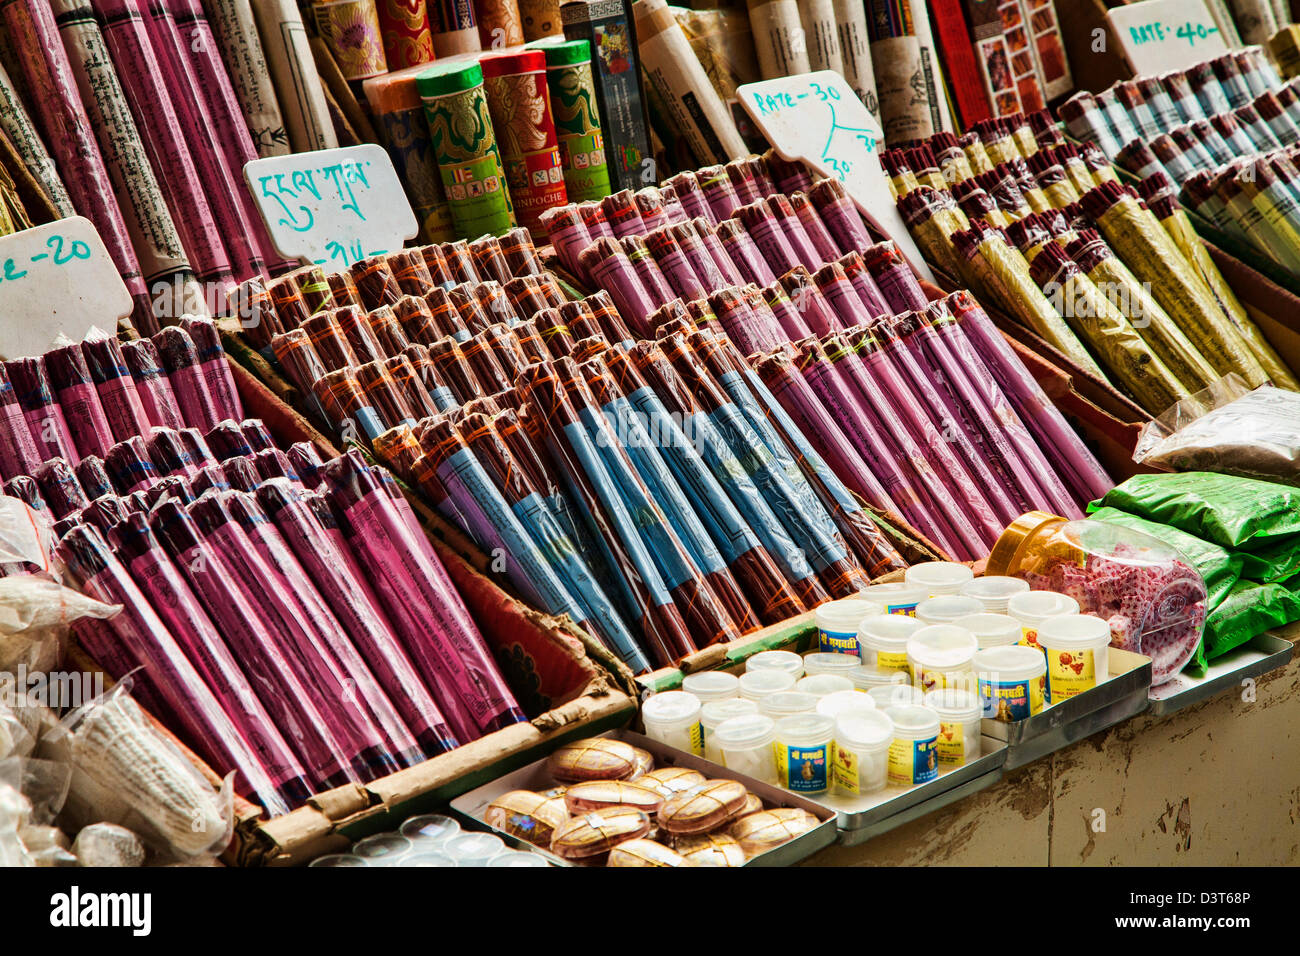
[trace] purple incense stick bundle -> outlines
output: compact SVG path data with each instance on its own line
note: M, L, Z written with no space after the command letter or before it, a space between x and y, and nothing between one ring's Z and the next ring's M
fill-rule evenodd
M154 338L157 352L182 415L185 424L192 424L206 430L227 416L222 414L209 390L205 373L194 342L182 327L172 326L163 329Z
M928 301L913 272L892 240L886 240L862 251L862 259L893 314L925 308Z
M243 407L215 324L212 319L184 316L181 320L181 326L188 333L196 348L201 372L219 418L230 418L238 420L243 418Z
M93 527L106 537L110 529L119 522L127 520L131 513L127 509L115 493L110 492L91 501L80 513L81 522ZM125 559L131 560L128 554Z
M359 561L370 569L372 581L413 662L435 694L457 738L465 742L524 719L484 644L479 632L427 538L414 530L384 489L381 479L354 450L326 464L324 470L329 496L344 521L344 532Z
M800 266L780 276L779 280L795 310L800 314L804 324L816 335L824 335L831 331L844 328L845 324L835 313L808 271L804 267Z
M208 490L225 491L231 490L223 469L222 465L218 463L209 463L198 470L198 472L188 480L189 494L192 499L200 496Z
M832 262L811 274L813 282L821 293L836 320L834 329L839 330L847 327L864 323L875 317L859 295L840 264Z
M643 235L650 230L642 220L632 191L626 189L605 197L600 203L604 218L616 239L631 235Z
M735 209L744 204L731 180L725 167L718 165L700 168L694 172L700 188L713 213L713 221L718 224L731 217Z
M840 257L841 252L825 225L813 204L803 192L791 192L786 199L802 227L820 263L830 262Z
M219 662L230 669L218 673L211 656L190 656L177 640L196 643L202 639L192 630L170 628L96 530L85 525L70 531L55 550L88 595L105 602L122 605L123 611L105 623L124 651L144 665L143 681L150 690L148 709L184 734L187 740L212 766L239 770L238 791L255 795L272 815L283 814L310 794L300 765L255 700L227 653ZM197 618L184 612L196 609L186 593L169 592L170 602L158 602L171 621L183 620L186 627L199 625ZM265 719L255 728L262 733L250 747L252 722L232 719L232 712L242 717L254 715ZM218 638L210 646L219 654L225 647ZM233 685L204 678L226 678L239 682ZM123 548L128 554L146 549ZM204 665L201 670L191 662L196 659Z
M768 167L776 189L783 193L807 192L813 186L813 180L807 166L802 161L785 159L773 152L766 155Z
M587 277L578 260L578 255L593 242L595 238L587 228L580 209L577 205L549 207L541 216L541 225L547 232L550 240L562 265L579 279L585 281Z
M709 296L708 302L713 312L729 337L743 353L747 355L767 350L780 344L783 339L783 331L769 310L766 315L757 314L748 304L741 289L727 289Z
M181 572L194 595L198 597L225 642L248 675L255 675L257 697L298 757L315 792L351 781L359 783L359 775L353 768L345 719L330 700L322 707L301 674L304 664L294 659L271 634L256 607L237 584L238 574L219 545L205 537L180 502L163 501L149 519L150 527L177 570Z
M726 260L731 272L724 272L701 238L694 223L687 221L672 226L663 231L665 236L671 236L676 246L684 258L697 285L702 289L704 294L717 291L729 285L741 283L742 279L738 271ZM671 283L673 279L669 271L669 265L661 260L660 264ZM717 244L718 255L726 257L721 245ZM688 300L700 296L683 294ZM681 292L675 281L674 288ZM710 236L716 244L716 237ZM689 282L683 277L683 282Z
M816 182L807 192L827 229L843 252L861 251L872 246L872 240L853 201L844 186L837 180L829 178Z
M79 457L61 408L53 394L42 358L28 357L7 362L4 367L23 415L39 461L62 457L75 466Z
M781 274L802 264L787 236L782 224L770 208L761 200L739 208L733 216L743 224L762 256L774 273Z
M186 506L194 500L185 477L175 475L162 478L141 494L145 513L152 511L162 500L174 500Z
M29 429L23 408L19 402L8 374L7 366L0 364L0 479L6 479L22 474L30 474L32 469L43 460Z
M246 441L255 452L273 449L277 447L275 442L264 422L259 419L245 419L239 423L241 432Z
M227 485L231 490L254 491L261 481L251 456L228 459L221 463L221 469Z
M89 502L75 475L71 466L63 458L53 458L36 467L32 475L40 490L41 496L55 519L60 519L85 507Z
M785 341L796 341L813 334L803 316L789 297L781 283L777 281L760 290L770 310L781 327Z
M283 478L295 483L300 480L287 454L278 448L266 448L253 453L252 460L259 476L263 480L273 480L277 478Z
M843 268L869 313L873 318L892 314L885 298L867 268L861 254L855 251L838 258L835 263Z
M151 430L151 422L136 386L122 349L117 339L108 334L93 334L79 345L114 441L120 441L136 435L145 435Z
M690 222L674 227L674 235L688 256L692 254L693 246L683 230L693 233L704 253L712 260L718 271L725 280L724 285L741 284L747 281L741 270L733 260L717 234L717 229L701 217ZM696 264L697 275L702 267Z
M76 477L86 497L92 501L106 495L114 494L113 486L102 459L96 456L88 456L81 461L76 468Z
M647 234L644 238L644 244L671 288L671 294L687 300L703 297L713 290L705 288L668 227L662 227Z
M744 160L732 160L723 167L742 207L762 200L763 194L758 186L755 168Z
M610 239L599 239L580 254L580 260L592 280L608 291L617 305L619 313L638 331L646 331L645 320L661 303L656 301L642 281L637 271L617 241Z
M793 258L777 256L771 266L739 219L726 219L715 229L715 236L732 263L735 270L740 272L745 283L751 282L760 286L767 285L776 278L772 267ZM794 267L789 264L786 269Z
M679 202L689 218L703 217L712 225L716 225L718 221L701 188L696 173L688 170L677 174L666 181L666 185L672 188Z
M77 344L70 344L52 349L43 357L52 392L61 409L71 437L79 455L102 455L115 442L83 356Z
M606 217L600 201L586 201L578 204L578 208L582 217L584 224L593 241L600 238L617 238Z
M643 235L638 235L620 238L619 243L650 297L657 305L674 297L675 293L655 260L650 254Z
M820 253L788 199L784 195L777 194L766 197L762 202L772 216L783 234L797 261L811 270L815 270L823 263L835 258L835 256L826 257Z
M633 198L635 206L647 232L657 229L670 224L662 194L658 188L653 186L647 186L635 192Z
M663 204L668 225L683 222L691 217L682 205L673 187L665 184L658 187Z
M118 494L125 497L136 491L146 489L158 479L158 472L148 453L144 439L137 436L119 443L110 448L104 459L106 469Z

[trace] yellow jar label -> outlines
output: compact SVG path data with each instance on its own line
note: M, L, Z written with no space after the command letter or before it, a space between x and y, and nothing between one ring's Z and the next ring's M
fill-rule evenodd
M939 763L945 765L962 765L965 761L965 753L964 724L960 722L941 722L940 732L936 744Z
M690 752L697 756L704 756L704 732L702 723L696 722L689 730Z
M938 772L938 757L935 736L926 739L916 740L895 737L889 748L887 778L890 785L907 787L929 782L937 778Z
M1008 722L1022 720L1040 712L1043 708L1045 693L1045 675L1015 680L1001 681L980 679L979 686L984 718Z
M840 747L833 742L832 776L836 788L845 792L856 795L861 792L860 781L860 760L857 754Z
M1096 686L1095 653L1092 649L1070 651L1045 649L1047 658L1047 699L1054 703L1077 695Z
M1036 649L1042 650L1041 646L1038 642L1038 633L1036 628L1022 626L1022 638L1018 643L1019 645L1033 647Z
M911 674L911 668L905 651L901 653L877 651L877 665L880 669L905 671Z

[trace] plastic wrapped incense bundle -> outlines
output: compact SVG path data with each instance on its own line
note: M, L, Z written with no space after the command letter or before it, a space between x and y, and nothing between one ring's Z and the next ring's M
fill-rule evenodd
M548 308L537 313L533 320L547 352L547 359L563 357L572 353L575 341L572 331L566 323L560 311Z
M909 194L921 185L911 167L907 151L899 149L890 149L881 154L881 163L889 177L891 190L897 198L901 198Z
M812 334L802 314L795 306L782 284L778 281L760 290L765 302L779 325L785 341L794 341Z
M606 339L612 344L632 341L632 336L612 298L608 292L602 289L593 293L584 300L588 305L604 331Z
M863 323L876 316L869 313L867 304L862 301L841 265L834 261L813 273L812 278L816 286L821 292L832 312L838 319L835 328L842 328Z
M159 357L184 420L206 430L227 416L217 405L208 386L206 375L195 344L183 327L166 327L154 337Z
M753 239L739 220L727 218L716 228L714 235L729 259L734 264L733 268L740 273L744 281L762 285L768 284L777 277ZM781 262L790 261L790 257L782 257Z
M36 482L42 498L55 519L61 519L75 511L79 511L90 503L68 462L60 458L53 458L36 467L32 475Z
M347 306L334 311L333 320L346 339L357 364L376 361L385 357L384 351L368 320L367 314L363 309L351 306Z
M778 458L731 399L710 376L707 368L682 336L670 336L660 343L664 355L685 384L694 391L713 425L742 464L774 513L781 517L791 537L797 542L828 592L835 597L849 596L866 583L864 572L848 549L830 517L820 505L813 490L797 467L787 468L788 457ZM883 501L888 509L896 512L878 481L872 477L867 480L864 497L874 501ZM801 596L810 604L818 603L811 592L801 591ZM796 588L803 586L795 579Z
M43 359L30 357L13 360L3 364L23 415L39 461L61 457L75 466L79 459L76 447L68 428L62 409L52 392Z
M764 322L763 318L754 314L738 289L727 289L708 297L709 305L729 337L745 355L767 350L781 344L783 331L773 323Z
M607 196L599 203L604 219L616 238L632 235L642 235L648 230L640 215L632 190L625 189Z
M256 470L251 457L231 458L221 463L221 470L228 487L233 490L253 491L262 480Z
M585 270L579 265L578 254L592 244L594 238L588 230L576 204L559 207L552 207L543 214L543 224L559 259L566 269L580 279L586 279Z
M217 413L222 418L242 419L243 415L242 403L239 397L225 353L222 348L219 333L213 320L191 316L181 316L181 326L189 335L196 348L201 372Z
M281 648L244 592L233 584L237 577L224 549L201 534L193 518L176 501L160 502L148 523L165 552L202 604L233 653L259 675L259 700L278 728L282 728L315 789L357 779L347 747L340 739L350 735L338 710L328 706L310 691L300 663Z
M702 194L712 212L712 220L715 225L731 217L735 209L744 204L734 185L724 165L701 167L695 171L695 176Z
M225 476L222 464L210 464L203 466L187 483L190 497L197 497L209 490L225 491L230 489L229 483Z
M104 460L106 469L119 495L126 496L137 490L144 490L154 483L158 478L157 470L149 456L144 439L138 436L116 444L106 453Z
M1250 88L1242 74L1240 66L1231 56L1222 56L1208 62L1228 102L1230 108L1235 108L1250 100Z
M665 181L664 188L671 188L688 219L701 217L714 226L719 221L703 191L697 174L689 169L676 174Z
M167 476L177 474L187 477L196 474L199 466L177 431L159 429L149 440L147 444L150 459L153 463L159 475Z
M806 235L817 260L824 263L839 258L840 251L813 204L803 192L791 192L786 199Z
M915 276L892 240L887 240L873 246L860 250L863 261L891 311L895 313L924 307L928 301Z
M808 193L827 229L843 252L860 251L872 245L872 240L853 201L842 184L833 179L824 179L815 183Z
M545 267L528 230L521 226L507 232L497 239L504 256L510 275L516 277L532 275L539 276L545 273Z
M653 186L647 186L633 193L633 201L647 231L651 231L671 224L666 208L663 196L659 189Z
M349 267L348 272L358 290L364 309L368 311L383 305L392 305L405 293L397 280L389 261L381 254L357 261Z
M352 368L328 372L324 377L313 383L312 390L314 396L326 411L331 421L338 426L340 433L354 439L358 437L357 428L367 441L371 441L385 429L381 420L363 390Z
M996 201L979 185L977 180L970 180L954 184L952 193L963 215L970 220L980 220L1000 229L1012 223L1013 218L998 207Z
M706 232L708 244L693 222L685 222L668 227L665 232L671 235L702 286L708 291L716 291L728 285L741 283L743 278L712 232ZM713 228L704 225L704 219L699 219L700 226L707 230Z
M455 281L452 276L448 262L448 257L444 250L445 246L434 244L420 246L417 250L424 261L425 268L435 286L451 286ZM347 276L346 272L339 275Z
M511 328L511 332L517 347L517 351L524 357L524 364L531 364L538 361L547 361L550 357L550 353L543 339L541 331L534 321L530 321ZM594 315L592 319L594 324Z
M390 428L402 423L414 425L417 417L408 405L382 359L356 368L356 378L364 393L368 404L386 428Z
M1173 196L1162 196L1149 200L1149 207L1189 262L1193 264L1214 295L1228 321L1246 343L1274 385L1300 392L1300 383L1245 311L1209 255L1191 223ZM1273 174L1271 170L1260 170L1260 179Z
M446 289L434 288L423 298L439 338L449 336L459 342L467 341L472 334L460 312L457 303ZM401 307L399 302L398 313L401 316ZM433 342L425 342L427 346Z
M590 201L579 203L577 207L581 215L585 226L593 239L602 238L617 238L605 214L602 200L601 202Z
M392 307L382 306L368 314L365 318L366 323L378 344L382 355L390 357L401 353L410 343L402 326L398 321ZM412 301L422 302L409 297Z
M446 411L460 404L454 394L441 379L429 357L427 347L412 344L402 355L389 360L388 365L389 370L415 414L420 415L420 403L423 402L428 415ZM414 376L413 380L406 379L407 374Z
M951 238L954 232L969 227L969 218L952 202L950 194L937 192L927 187L920 187L898 200L899 211L911 234L927 259L936 264L954 277L962 275Z
M422 254L417 250L400 250L387 254L386 261L390 272L402 294L419 296L427 293L434 283ZM382 304L393 304L386 302Z
M882 315L891 312L883 294L869 271L861 254L855 251L841 257L835 262L844 269L846 275L871 315Z
M448 336L428 346L428 357L438 375L462 404L483 395L484 389L458 343Z
M476 272L486 280L495 280L503 283L508 281L512 275L503 253L495 237L489 235L481 237L470 242L468 248L475 265Z
M43 460L30 431L22 408L13 389L5 365L0 364L0 480L22 474L30 474L31 470Z
M844 324L835 313L806 269L799 267L784 274L779 281L791 303L799 314L803 325L810 329L812 334L821 336L834 329L843 328ZM779 339L765 347L770 348L780 344ZM753 350L743 353L749 355Z
M624 236L617 241L651 300L657 304L673 298L675 294L658 265L650 254L643 236Z
M631 602L647 656L655 666L668 666L694 648L681 613L634 523L620 488L606 466L557 371L539 364L528 368L521 384L533 424L542 436L551 462L558 469L575 501L581 503L594 536L610 550L611 566L621 581L620 588Z
M76 469L76 477L87 498L93 501L104 496L114 494L112 482L106 470L102 459L95 456L88 456L79 463Z
M82 342L80 348L113 439L119 442L134 435L144 435L150 430L150 421L134 382L121 347L114 337L101 333L92 335ZM6 391L7 379L0 379L0 392ZM0 456L0 469L4 459Z
M316 362L308 355L301 360L291 359L292 365L286 365L286 368L300 367L314 372L318 361L327 371L343 370L361 363L334 315L329 313L322 313L308 319L301 327L273 340L273 347L280 342L280 348L292 351L299 341L297 333L302 333L306 340L303 346L309 346L314 351ZM276 356L285 365L285 361L277 349Z
M1207 387L1219 377L1217 373L1148 291L1116 256L1094 230L1084 230L1079 237L1066 246L1066 252L1093 282L1130 321L1152 350L1190 393L1195 393Z
M738 208L734 215L744 226L763 259L777 275L804 264L796 254L780 221L764 202L758 201ZM718 228L720 233L729 228L727 222Z
M3 489L6 496L17 498L25 503L35 511L49 514L49 509L41 496L36 481L28 475L18 475L4 483Z
M536 312L548 307L548 303L543 293L537 277L529 275L512 278L502 288L513 307L515 321L511 322L507 319L502 319L512 326L518 324L519 317L532 315Z
M1139 279L1151 283L1156 298L1220 375L1238 372L1252 389L1265 382L1269 377L1238 332L1225 321L1211 290L1192 268L1158 220L1140 204L1136 196L1117 184L1110 182L1082 197L1085 208L1113 249L1122 256Z
M1300 139L1300 128L1289 114L1276 93L1270 90L1258 96L1251 104L1255 111L1281 145L1288 146Z
M648 233L644 240L645 246L657 264L663 277L667 280L674 294L688 300L704 297L714 289L704 287L692 266L674 237L669 227L665 226Z
M82 353L76 343L57 347L46 353L43 359L53 396L59 406L78 455L102 455L115 442Z
M272 307L271 311L274 318L274 326L278 331L300 326L312 314L307 307L303 294L291 277L284 276L268 284L267 289Z
M974 223L971 229L955 234L954 241L965 265L967 278L971 284L988 291L1000 306L1023 325L1036 333L1082 369L1105 382L1107 378L1031 278L1028 264L1001 232Z
M616 382L602 358L595 358L583 363L581 370L596 405L603 411L608 423L655 502L662 508L670 524L701 576L706 587L701 594L714 596L741 634L759 629L761 623L728 567L718 547L661 453L663 436L652 436L647 430L640 415Z
M628 258L616 240L603 238L597 240L580 254L580 261L588 275L610 293L617 305L619 313L629 321L634 328L644 331L646 318L659 305L651 297Z
M510 387L511 383L505 372L491 350L485 345L481 334L464 343L460 348L462 357L472 370L476 381L480 383L484 391L490 394Z
M512 326L520 321L519 315L511 299L499 282L489 281L478 284L469 290L481 308L487 324L483 328L491 324L502 323ZM476 332L482 332L482 327Z
M272 816L283 814L310 794L302 767L260 705L206 615L151 536L138 544L138 535L124 534L120 546L132 570L119 560L99 533L86 527L74 529L58 544L57 552L87 595L122 605L123 612L105 624L128 657L145 664L150 691L189 742L214 766L237 770L236 791L258 799ZM158 587L152 574L180 587L169 592ZM162 608L155 613L145 592ZM159 603L155 597L168 592L169 600Z
M612 344L604 340L604 332L590 305L585 299L566 303L558 311L558 323L567 327L569 334L575 343L596 336L607 345ZM537 323L538 335L545 342L545 334ZM676 304L681 305L679 301L673 300Z

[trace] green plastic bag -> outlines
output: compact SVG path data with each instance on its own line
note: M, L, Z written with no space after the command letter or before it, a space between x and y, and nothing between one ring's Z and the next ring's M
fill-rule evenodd
M1300 542L1300 488L1269 482L1204 472L1134 476L1089 506L1089 512L1110 507L1170 526L1228 549L1271 554L1290 537Z
M1247 642L1267 630L1300 620L1300 595L1279 584L1263 584L1242 580L1231 591L1227 597L1207 620L1204 637L1206 659L1211 660Z

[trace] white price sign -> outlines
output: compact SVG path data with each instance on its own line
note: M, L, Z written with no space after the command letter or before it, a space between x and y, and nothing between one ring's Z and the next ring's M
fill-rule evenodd
M120 319L132 314L133 300L94 225L85 217L75 216L0 237L0 356L9 359L42 355L51 348L59 334L80 342L94 326L113 335Z
M1143 0L1109 10L1106 14L1126 59L1136 75L1143 76L1183 69L1228 52L1229 46L1204 0Z
M271 157L250 161L243 173L277 250L283 256L319 266L329 272L340 272L364 258L397 250L418 233L418 223L387 152L377 144L364 145Z
M821 71L742 85L737 92L741 103L778 154L789 160L803 160L823 175L840 180L861 211L879 232L893 239L918 276L934 282L933 276L906 228L890 192L879 156L884 135L877 121L840 74L833 71Z

